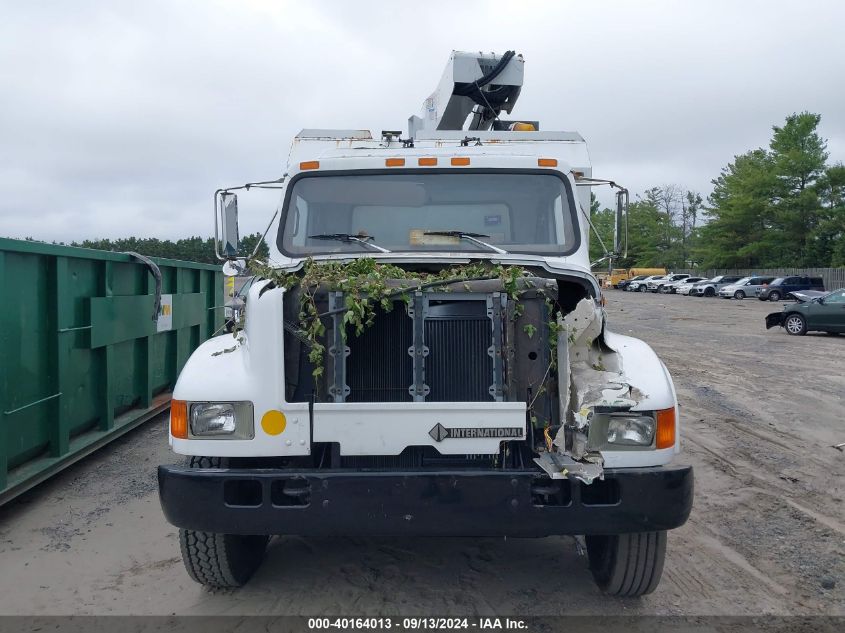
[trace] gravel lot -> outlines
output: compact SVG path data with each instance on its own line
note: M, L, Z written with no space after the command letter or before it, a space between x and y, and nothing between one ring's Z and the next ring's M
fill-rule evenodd
M831 446L845 441L845 336L788 337L781 329L765 331L763 316L781 304L610 292L607 305L612 330L645 339L656 349L674 376L682 411L684 453L680 458L696 468L696 502L689 524L671 533L663 581L654 594L635 601L604 598L595 588L573 539L273 539L265 564L248 587L236 592L209 592L190 581L182 567L176 533L163 519L156 493L155 465L176 460L167 447L166 417L158 418L0 510L0 614L415 614L436 615L451 614L845 614L845 517L842 504L845 454Z

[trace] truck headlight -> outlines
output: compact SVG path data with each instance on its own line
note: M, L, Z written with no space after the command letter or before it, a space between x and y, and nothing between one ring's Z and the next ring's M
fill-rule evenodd
M254 438L253 410L252 403L246 402L223 403L219 402L202 402L190 404L190 437L208 439L250 439Z
M608 419L607 436L608 444L639 446L650 446L654 440L655 422L653 417L633 415L613 415Z

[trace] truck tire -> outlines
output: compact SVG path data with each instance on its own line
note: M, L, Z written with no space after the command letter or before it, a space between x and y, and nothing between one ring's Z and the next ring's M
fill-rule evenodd
M193 530L179 529L179 539L183 562L190 577L195 581L203 585L214 588L231 588L243 586L250 578L261 564L269 537L265 535L244 535L222 534ZM226 459L216 457L190 457L190 468L226 468Z
M636 597L651 593L657 586L661 578L665 557L667 538L667 531L651 532L603 536L586 536L586 541L591 571L598 587L606 594L625 597Z

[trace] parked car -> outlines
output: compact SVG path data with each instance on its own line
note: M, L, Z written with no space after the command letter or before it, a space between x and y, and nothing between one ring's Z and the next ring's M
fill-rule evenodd
M763 301L767 300L778 301L784 298L793 298L792 293L796 291L814 290L821 291L825 290L822 277L796 276L778 277L757 293L757 298Z
M657 287L657 283L665 281L668 277L668 275L658 275L660 276L655 276L650 279L646 282L646 290L650 292L656 292Z
M644 280L649 276L646 275L641 275L628 279L624 279L618 282L618 283L615 287L621 290L626 290L627 288L632 282Z
M653 279L662 278L664 275L650 275L644 279L637 281L633 281L627 286L626 290L634 292L646 292L647 288L647 283Z
M695 285L689 294L692 296L700 296L711 297L716 296L717 292L724 286L738 281L742 276L736 276L720 275Z
M666 294L675 294L678 286L686 282L691 279L700 281L704 278L698 277L694 277L686 276L686 277L665 283L659 288L659 292Z
M741 279L735 283L726 285L719 289L718 295L723 298L728 298L743 299L746 297L755 297L759 291L774 281L775 277L748 276Z
M668 274L660 278L648 283L648 289L652 292L663 292L664 286L688 278L690 274Z
M822 331L834 334L845 332L845 289L841 289L807 300L801 300L800 296L806 296L799 292L797 296L797 303L785 305L782 311L767 315L765 321L767 329L781 325L789 335L803 335L810 331Z
M635 278L642 279L650 275L665 275L667 271L663 268L633 268L629 269L613 269L608 278L610 286L619 289L622 282L626 281L630 281Z
M693 287L698 283L709 280L707 278L699 277L689 277L674 285L673 289L676 294L689 295Z

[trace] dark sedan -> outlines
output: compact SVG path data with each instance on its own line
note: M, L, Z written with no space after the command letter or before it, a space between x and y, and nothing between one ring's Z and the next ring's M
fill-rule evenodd
M783 311L769 314L766 318L766 325L767 329L781 325L789 335L803 335L810 331L820 331L836 334L845 332L845 289L840 289L820 296L802 300L801 292L797 298L798 303L785 305Z

